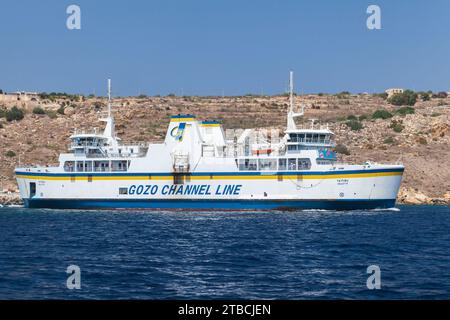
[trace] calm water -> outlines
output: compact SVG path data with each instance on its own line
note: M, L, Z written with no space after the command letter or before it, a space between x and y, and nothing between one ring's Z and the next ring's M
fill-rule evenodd
M236 212L210 213L206 212L82 211L38 210L18 208L0 208L0 299L187 299L232 299L236 298L271 299L359 298L363 299L450 298L450 207L404 206L398 211L317 212ZM81 290L66 289L66 267L73 264L81 267ZM378 265L381 269L381 290L368 290L366 286L367 275L366 270L369 265Z

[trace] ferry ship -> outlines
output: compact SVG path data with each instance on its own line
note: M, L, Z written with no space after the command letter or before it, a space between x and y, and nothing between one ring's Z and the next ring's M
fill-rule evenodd
M367 162L359 165L339 163L334 151L333 132L326 126L311 125L305 128L296 125L296 118L304 116L304 105L299 113L294 111L293 76L290 72L290 98L285 135L275 143L250 143L248 129L237 138L228 141L221 123L214 121L200 121L193 115L175 115L171 117L165 139L162 143L123 143L115 132L114 118L111 112L111 83L108 79L108 115L100 120L106 122L103 132L75 132L70 138L70 153L59 154L59 166L16 167L15 172L21 196L26 207L35 208L64 208L85 209L128 208L230 210L279 210L312 209L341 210L387 208L394 208L404 169L402 164L382 164Z

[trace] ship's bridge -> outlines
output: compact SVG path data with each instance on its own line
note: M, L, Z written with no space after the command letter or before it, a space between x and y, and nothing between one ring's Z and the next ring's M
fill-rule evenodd
M311 128L293 128L286 130L285 142L286 146L286 154L297 154L306 152L309 150L314 150L317 154L317 158L316 160L318 164L329 164L337 160L336 157L336 153L331 149L336 146L333 140L334 133L328 129L328 126L318 128L314 126L314 120L312 120Z
M98 156L105 156L104 150L102 149L108 145L108 137L98 133L96 130L89 132L80 131L82 132L75 132L70 138L71 142L69 148L75 155Z
M319 148L330 148L334 147L334 143L332 140L333 133L327 129L323 129L319 130L315 129L298 129L294 130L290 130L286 131L287 136L287 140L286 144L288 153L297 151L302 150L307 150Z

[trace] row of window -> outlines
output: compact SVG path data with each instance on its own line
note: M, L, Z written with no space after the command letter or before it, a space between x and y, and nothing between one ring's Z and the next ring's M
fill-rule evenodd
M106 142L104 139L88 137L89 138L74 138L72 141L71 147L96 147L100 148L106 146ZM135 152L134 148L123 147L118 149L118 154L127 153L133 154ZM88 154L96 155L97 154L101 154L101 151L97 149L88 149ZM76 151L79 153L83 153L86 151L80 150Z
M290 135L290 142L294 142L313 143L322 143L322 144L326 143L330 143L330 136L325 134L302 133L300 134L293 133L291 134Z
M89 137L85 138L74 138L72 141L72 146L77 147L75 146L82 147L88 147L86 146L93 147L104 146L105 144L105 140L103 139L96 138L92 137Z
M124 160L114 160L110 161L104 160L99 161L66 161L64 164L64 171L69 172L106 172L115 171L120 172L127 171L129 167L130 161Z
M309 170L311 167L311 163L310 159L306 158L281 158L277 159L239 159L238 164L239 170L246 171L262 171L269 170L273 171L294 170Z

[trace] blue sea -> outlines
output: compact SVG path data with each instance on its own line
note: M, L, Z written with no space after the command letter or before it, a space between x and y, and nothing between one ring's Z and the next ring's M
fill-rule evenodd
M44 210L18 208L0 208L0 299L442 299L450 299L450 206L398 206L399 209L349 212L317 211L279 212L108 211ZM369 290L366 284L368 277L367 268L373 264L379 267L381 289ZM80 267L80 289L67 289L66 282L69 276L66 272L69 265Z

